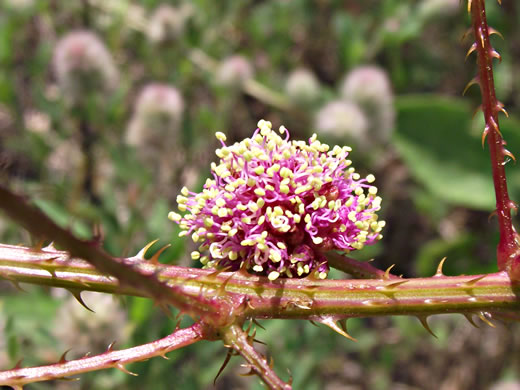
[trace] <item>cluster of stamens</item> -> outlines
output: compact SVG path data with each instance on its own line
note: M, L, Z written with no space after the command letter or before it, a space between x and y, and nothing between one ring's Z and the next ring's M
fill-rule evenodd
M254 273L267 276L271 281L281 277L304 277L310 275L323 279L327 277L329 268L324 253L330 250L353 251L380 240L385 221L379 221L376 212L380 209L381 199L377 194L377 188L370 184L376 179L372 174L363 179L355 171L347 157L352 148L336 146L330 150L328 145L320 143L315 134L306 142L289 140L288 130L282 126L279 131L283 138L274 131L270 122L261 120L253 136L227 147L225 134L217 132L216 136L223 146L215 151L221 163L212 163L211 168L214 179L208 179L200 193L190 192L185 186L177 198L178 209L186 215L170 212L169 218L179 224L182 231L179 236L191 235L194 242L201 246L190 255L195 260L200 260L204 267L233 270L244 269Z

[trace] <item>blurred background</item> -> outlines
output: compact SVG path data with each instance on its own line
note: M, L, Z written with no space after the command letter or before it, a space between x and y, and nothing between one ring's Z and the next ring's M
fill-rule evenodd
M161 256L161 262L197 267L186 254L194 249L189 241L177 238L177 227L166 219L182 186L200 190L215 159L216 131L226 132L230 143L252 135L259 118L270 120L275 128L284 124L295 139L308 137L315 131L323 142L353 146L351 157L360 174L374 173L383 199L382 219L387 221L382 242L353 255L384 269L394 264L397 275L432 276L440 259L447 255L446 274L496 272L495 248L498 238L495 220L487 221L495 205L487 150L481 148L482 117L472 114L481 101L477 86L461 96L464 86L475 75L475 57L463 60L472 40L460 41L470 22L460 0L244 0L240 1L80 0L1 0L0 5L0 181L25 194L48 215L83 239L101 231L105 250L117 256L132 255L153 239L173 246ZM263 321L258 333L282 378L294 377L294 389L360 390L365 389L520 389L520 327L509 324L473 328L462 316L434 316L429 322L438 339L429 336L416 319L404 317L349 320L349 332L360 341L354 343L304 321ZM0 282L0 368L9 369L23 356L25 366L57 361L65 349L72 348L68 357L100 353L114 340L121 349L169 335L175 324L148 300L84 294L85 301L97 314L88 313L64 290L25 286L25 294ZM170 360L156 359L128 366L138 378L113 370L83 375L80 381L33 384L26 389L210 389L227 352L221 343L204 342L169 354ZM520 70L520 5L506 0L501 8L488 0L488 21L507 39L491 38L504 59L495 72L497 94L511 115L500 122L511 152L520 154L520 79L514 77ZM234 358L214 386L218 389L263 389L257 377L241 377L240 358ZM0 242L30 244L32 238L12 222L0 218ZM512 200L520 201L520 169L511 162L507 165ZM331 277L346 277L339 272L332 272Z

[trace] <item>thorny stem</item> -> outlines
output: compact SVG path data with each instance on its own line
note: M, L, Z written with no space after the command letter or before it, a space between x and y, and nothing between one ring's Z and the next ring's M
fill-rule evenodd
M196 317L202 315L207 322L223 318L218 313L219 308L200 298L186 295L174 287L170 287L159 281L153 273L145 273L134 268L134 264L126 262L122 259L115 259L100 249L96 243L79 240L68 231L58 226L38 209L26 203L24 199L12 193L0 185L0 206L10 217L37 237L51 238L58 244L68 251L71 256L81 258L89 262L100 271L110 275L116 277L123 286L130 286L153 298L159 303L170 303L186 313Z
M201 340L208 339L213 339L212 333L208 333L204 325L197 323L187 328L178 330L166 337L152 342L128 349L113 351L111 345L105 353L90 357L84 357L80 359L70 361L66 361L64 356L57 363L44 366L25 368L16 368L6 371L0 372L0 385L7 385L12 386L16 390L29 383L45 381L68 377L87 372L110 368L117 368L128 373L125 366L130 363L145 360L154 357L161 356L167 359L166 354L172 351L189 345Z
M233 307L219 314L226 319L232 311L237 320L251 318L278 318L309 319L317 317L334 317L339 318L386 315L418 315L423 316L453 312L477 314L482 311L511 313L516 317L520 312L520 283L512 283L506 272L484 275L462 276L445 276L438 272L431 278L347 280L282 279L272 282L266 278L234 272L219 272L175 266L165 266L133 257L125 260L134 264L134 271L157 274L161 281L189 296L214 297L214 305L219 308L226 301ZM0 277L16 282L25 282L67 288L74 291L87 290L117 294L151 296L146 291L132 286L120 287L116 281L93 268L90 264L78 259L69 259L67 253L50 248L36 249L0 244Z
M484 138L487 134L492 167L492 172L496 198L496 213L498 218L500 237L497 249L497 260L499 269L507 271L513 279L520 280L520 247L517 235L512 224L511 209L515 209L516 205L510 199L508 194L504 163L505 156L513 156L504 148L505 142L502 137L499 128L498 113L503 110L503 105L496 99L493 74L493 58L500 58L499 54L494 50L490 42L490 34L494 33L487 23L485 9L485 0L469 0L468 5L470 9L475 42L470 51L477 50L478 72L477 80L480 86L482 98L482 108L485 120Z
M250 369L250 373L258 375L266 384L270 389L277 390L288 390L293 389L291 385L286 383L277 376L271 366L267 361L265 357L254 349L252 337L250 337L239 325L232 325L229 327L222 330L222 339L224 343L238 353L249 363L245 366Z

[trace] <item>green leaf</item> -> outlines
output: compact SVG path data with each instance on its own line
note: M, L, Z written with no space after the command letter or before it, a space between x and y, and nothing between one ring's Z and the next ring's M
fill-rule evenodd
M460 100L436 96L418 95L398 99L397 104L398 117L397 122L397 131L394 138L396 148L405 162L414 178L435 196L451 204L477 209L492 210L495 203L488 152L482 150L480 133L471 134L471 111L468 104Z

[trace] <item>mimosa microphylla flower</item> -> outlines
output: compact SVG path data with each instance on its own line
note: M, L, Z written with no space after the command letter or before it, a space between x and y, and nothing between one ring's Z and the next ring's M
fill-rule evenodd
M347 157L352 148L335 146L331 151L328 145L320 143L315 134L306 142L289 140L289 132L282 126L279 130L284 139L274 131L270 122L261 120L253 136L233 145L226 146L226 136L219 132L215 133L223 146L215 151L221 162L212 164L211 168L214 179L208 179L201 193L190 192L185 186L177 198L179 211L189 211L183 216L172 211L168 217L179 224L182 230L180 236L191 235L193 241L200 244L198 251L192 252L191 258L200 260L206 268L237 270L243 267L251 272L267 276L271 281L281 277L303 277L311 274L322 279L326 278L329 269L324 252L331 250L351 251L360 249L380 239L384 221L379 221L376 212L380 209L381 199L377 194L377 188L370 184L376 179L372 174L363 179L355 171Z

